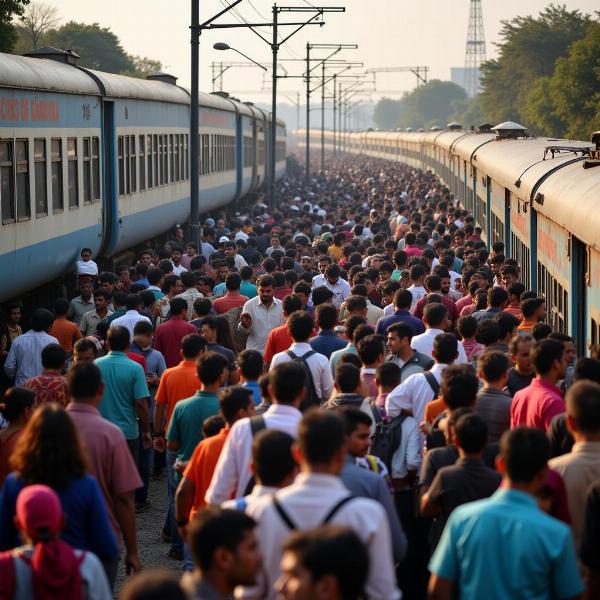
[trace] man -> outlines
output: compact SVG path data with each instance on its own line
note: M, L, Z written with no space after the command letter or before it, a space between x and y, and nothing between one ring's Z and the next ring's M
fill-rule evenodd
M600 479L600 385L591 381L578 381L569 388L566 395L567 428L575 440L571 452L551 460L549 466L561 475L565 483L572 520L572 528L577 550L580 549L584 526L585 506L586 494L589 487Z
M58 298L54 304L55 319L51 328L49 334L57 339L64 350L68 358L72 357L73 346L76 341L83 336L78 326L67 318L69 307L69 302L64 298Z
M570 530L565 524L547 515L538 508L535 496L546 477L549 448L543 432L524 428L505 433L502 439L498 469L503 475L502 487L489 499L467 504L456 509L450 517L439 544L429 564L432 575L429 584L430 599L441 600L452 599L459 588L462 600L472 600L484 598L580 598L583 590Z
M427 492L421 498L420 507L422 516L436 518L436 536L431 541L432 548L436 547L441 533L452 511L460 505L489 497L496 491L502 480L500 473L486 466L482 459L482 453L487 443L487 427L484 420L476 414L467 414L458 419L454 427L454 443L458 449L459 459L455 465L446 467L439 470Z
M284 600L320 599L325 600L358 600L363 597L363 590L368 576L369 558L365 547L360 539L351 529L328 525L317 529L294 533L284 544L281 562L281 575L276 584L276 590Z
M215 298L220 297L225 295L226 291L226 287L225 282L227 278L230 273L230 268L229 264L226 260L222 260L215 263L217 279L219 283L214 287L213 292L213 297Z
M207 342L207 350L218 353L225 357L228 362L228 376L226 383L232 385L237 383L239 379L238 371L235 353L231 350L217 343L218 335L218 323L215 317L208 316L201 321L200 332Z
M478 376L483 382L483 386L478 393L474 412L483 419L487 426L488 442L492 443L499 442L502 435L510 426L511 396L504 391L508 378L508 360L502 352L487 350L480 355L477 362Z
M257 350L244 350L238 354L237 360L239 369L241 385L252 393L253 400L257 406L261 403L261 392L259 382L264 370L264 361L262 356Z
M292 294L285 297L282 301L282 309L286 322L278 327L269 332L264 353L264 359L266 364L270 364L274 356L279 353L288 350L294 341L290 334L288 325L290 317L295 313L302 310L303 306L301 298L297 294Z
M357 348L358 355L362 363L361 372L361 381L365 389L369 396L373 397L377 395L377 386L375 380L375 374L377 367L384 362L385 350L384 337L375 335L369 335L358 341Z
M116 291L112 298L114 311L109 315L104 318L109 324L117 318L124 316L126 312L126 305L128 293L126 293L123 291Z
M281 301L274 298L274 279L269 275L264 275L258 281L258 295L244 304L238 326L238 331L248 334L246 349L254 349L264 353L269 332L283 323L284 319Z
M428 294L424 296L416 303L412 312L415 318L422 319L424 308L430 299L430 296L434 294L438 295L441 299L443 304L448 310L448 317L451 322L455 322L458 318L459 314L454 301L442 292L442 279L437 275L428 275L424 281L425 288Z
M521 311L523 316L523 320L517 329L520 334L531 334L533 327L544 320L546 316L546 304L544 298L528 298L521 302Z
M111 295L106 289L100 288L94 293L94 309L84 314L79 324L79 329L84 337L96 335L97 327L100 322L103 321L114 313L109 308L111 299Z
M179 297L175 297L170 302L170 309L171 315L170 319L157 327L154 340L155 348L163 354L167 367L170 368L176 366L180 360L180 353L182 341L184 337L197 331L195 326L190 323L186 322L188 311L188 305L186 299Z
M297 427L302 415L298 409L304 394L306 373L301 365L291 362L281 364L270 369L268 377L271 405L261 416L261 420L242 419L233 425L225 444L206 495L206 503L214 505L221 504L234 493L237 499L245 495L252 476L250 470L253 437L257 429L274 429L286 432L295 438L297 434Z
M33 314L31 323L32 329L14 339L12 343L4 365L5 372L8 377L15 380L15 385L22 385L26 380L41 374L43 370L43 366L41 358L43 348L50 344L58 344L58 339L48 334L54 320L54 315L46 309L37 309Z
M197 280L195 273L186 271L181 273L180 278L185 291L179 294L174 298L180 298L185 300L187 304L187 311L185 320L190 321L193 317L193 305L195 300L204 296L196 289Z
M181 260L184 252L184 248L179 245L172 245L171 260L173 267L173 274L180 276L188 270L181 264Z
M247 262L241 255L237 253L237 244L233 241L226 242L224 247L227 258L233 260L235 268L239 271L242 267L247 266Z
M287 351L276 354L271 361L271 367L290 361L297 361L302 363L308 371L307 375L312 381L308 384L308 389L313 391L319 403L328 399L333 389L333 380L328 361L326 357L314 351L308 342L314 328L314 321L311 315L303 311L292 313L288 320L287 327L294 342ZM309 402L315 399L305 398L305 402Z
M495 317L499 313L505 309L508 303L508 293L503 287L492 287L488 290L487 300L488 306L485 310L474 311L473 316L478 323L484 320L491 319Z
M411 328L412 332L411 338L414 336L419 335L425 332L425 327L420 318L417 318L410 314L409 310L412 303L412 295L409 290L399 289L394 296L394 305L395 309L392 315L381 317L377 322L376 333L380 335L385 335L391 325L400 322L404 322Z
M423 318L426 328L425 333L413 337L411 341L411 347L415 350L427 356L431 356L436 337L444 332L448 326L448 310L442 303L431 303L426 305ZM458 344L458 351L457 364L467 364L468 362L465 351L462 344Z
M588 598L595 598L600 597L600 559L598 542L600 538L600 480L590 487L587 493L585 519L581 548L581 561L587 570L587 579L586 584Z
M81 278L79 281L79 289L80 295L71 299L68 316L78 327L84 314L89 311L94 309L94 298L92 292L92 283L90 278Z
M353 342L353 339L356 329L362 325L366 325L366 319L361 316L352 316L345 320L345 337L347 341L346 346L332 353L330 357L330 364L332 373L335 373L338 362L343 354L350 352L357 355L357 349Z
M410 311L412 313L418 301L427 294L427 292L423 285L426 272L425 268L421 264L417 264L410 267L409 274L411 285L407 288L410 293L411 291L412 299Z
M337 323L337 309L332 304L324 303L317 306L315 310L316 321L319 328L319 333L308 341L313 350L325 356L329 359L332 353L345 347L347 343L338 336L334 330Z
M331 264L327 266L325 273L325 280L322 284L333 292L333 297L332 302L334 306L339 309L343 301L351 295L351 287L349 283L340 276L341 272L340 267L336 264ZM313 286L316 286L313 279Z
M134 332L133 331L136 323L143 320L151 323L150 319L139 312L143 303L141 297L137 294L128 294L126 301L126 311L124 315L113 320L109 323L111 328L120 327L124 327L129 333L130 340L133 339Z
M517 318L522 322L523 316L521 309L521 304L520 299L521 295L525 291L525 287L521 282L516 282L506 287L509 297L509 302L504 310Z
M97 355L98 350L96 344L89 338L82 338L75 343L73 350L73 361L71 366L78 364L86 364L93 363Z
M534 340L529 334L515 335L509 343L509 356L514 366L509 369L506 387L512 397L520 390L530 385L535 375L535 371L531 359L531 354L534 344Z
M401 321L393 323L387 330L387 347L390 353L386 357L386 361L394 363L400 368L401 378L401 382L406 380L410 375L429 370L433 366L434 362L432 358L412 349L411 345L413 334L413 328L407 323Z
M249 300L249 297L245 296L240 293L240 288L242 281L240 274L236 273L232 273L227 276L225 283L227 292L226 292L225 296L218 298L213 302L213 308L218 314L222 314L231 309L241 307Z
M565 377L568 364L568 356L564 351L563 343L555 340L547 339L539 342L531 354L536 376L528 387L524 388L516 393L512 400L510 425L511 429L521 425L532 427L547 431L554 416L564 412L565 406L560 390L557 386L557 382Z
M312 285L313 289L318 287L325 286L326 282L326 278L325 276L327 267L333 263L332 258L326 254L318 256L318 266L319 274L314 277L312 281Z
M293 450L302 471L293 484L279 491L271 498L264 498L256 510L258 522L257 535L264 558L264 572L268 579L266 589L270 591L266 598L275 598L271 587L280 575L279 563L285 539L295 530L304 530L330 523L349 526L367 546L371 566L366 587L367 596L374 600L393 600L401 597L396 585L392 556L392 545L387 517L380 503L367 498L356 498L351 495L338 476L345 462L345 432L342 418L330 411L314 409L306 414L299 427L298 444Z
M104 498L111 524L118 540L122 537L125 547L125 568L136 572L140 571L142 566L137 554L135 517L133 493L142 483L122 432L118 427L102 417L98 410L104 391L100 370L92 363L75 365L69 374L69 383L72 400L67 410L79 433L90 461L91 472L98 482ZM119 557L112 564L105 565L111 588L114 587L118 568Z
M404 411L412 415L419 424L423 419L426 405L438 396L442 373L447 366L454 363L458 356L458 349L459 345L454 335L443 333L435 338L433 350L434 366L427 372L413 374L409 377L388 395L385 402L385 409L387 417L392 418Z
M150 267L147 272L147 277L149 284L147 289L152 292L156 301L157 301L164 297L164 295L161 289L165 276L163 272L160 268L156 267Z
M394 560L399 563L404 557L407 549L407 540L399 520L388 485L384 479L377 474L356 465L356 458L366 456L371 440L371 429L372 421L371 417L359 409L351 406L347 406L339 410L344 421L346 434L347 452L344 465L339 476L346 487L356 497L370 498L378 502L384 509L388 518L393 548Z
M253 276L253 272L252 267L249 266L240 268L240 274L242 281L240 287L240 295L248 297L246 298L251 299L257 296L257 286L252 283Z
M35 395L34 408L49 402L54 402L66 407L70 400L69 388L66 379L62 374L65 368L66 354L63 348L57 344L49 344L41 352L42 365L44 369L40 375L29 379L23 383L23 387L27 388L33 391Z
M353 364L347 363L337 365L334 381L334 392L328 400L323 405L324 408L331 409L342 406L353 406L358 408L365 407L369 414L371 413L368 403L360 393L361 387L360 369Z

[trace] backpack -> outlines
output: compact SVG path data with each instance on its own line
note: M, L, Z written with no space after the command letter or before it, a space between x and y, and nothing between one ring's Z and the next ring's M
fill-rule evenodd
M305 390L305 394L300 406L300 410L303 412L309 408L316 406L320 406L321 400L317 395L312 374L307 361L308 357L317 354L313 349L302 356L298 356L290 350L286 352L292 361L301 365L306 373Z
M266 423L263 415L251 416L249 421L250 425L251 435L252 439L261 431L266 429ZM244 497L251 493L256 483L254 474L252 475L244 491Z
M298 530L297 526L285 510L275 495L272 498L273 505L276 511L284 523L291 531ZM351 500L354 499L354 495L347 495L339 500L328 512L320 524L322 526L330 522L331 520L339 510Z
M423 374L427 382L434 393L434 399L439 396L440 385L434 375L429 371L425 371Z
M391 477L392 469L392 459L395 452L400 446L402 438L402 424L409 415L402 413L392 419L383 419L380 411L373 400L371 406L375 421L375 431L371 439L371 448L370 453L380 458L386 466Z

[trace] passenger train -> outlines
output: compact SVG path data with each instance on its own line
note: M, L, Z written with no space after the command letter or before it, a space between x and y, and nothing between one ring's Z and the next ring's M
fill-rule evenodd
M380 131L347 133L337 138L341 151L401 162L436 173L483 230L483 239L490 243L504 241L507 255L519 261L524 285L545 297L548 310L548 322L557 330L574 336L581 354L591 345L600 343L600 149L600 131L591 137L596 146L590 143L528 136L519 124L507 123L493 128L488 124L475 131L465 131L457 124L450 124L447 130L386 132ZM333 149L333 132L326 132L326 148ZM313 145L320 145L320 130L310 134ZM306 133L298 130L295 135L301 145Z
M0 54L0 270L4 284L0 287L0 302L55 279L73 267L82 247L90 247L95 255L110 256L167 231L190 217L190 170L189 149L190 94L170 75L158 74L145 80L101 72L77 66L75 53L46 47L21 56ZM201 93L199 101L200 147L200 209L202 213L222 207L259 188L268 180L269 144L272 115L252 105L213 94ZM277 120L276 173L280 179L285 173L286 143L285 123Z

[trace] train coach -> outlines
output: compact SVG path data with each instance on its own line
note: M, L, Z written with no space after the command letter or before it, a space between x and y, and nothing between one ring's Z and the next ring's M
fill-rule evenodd
M90 247L95 255L110 256L161 234L190 217L190 160L189 149L190 94L168 74L157 74L144 80L101 72L77 66L77 54L44 47L22 56L0 54L0 271L6 284L0 290L0 302L60 277L72 267L82 247ZM272 119L270 113L222 95L199 94L199 139L200 211L204 213L225 206L258 189L268 180L269 143ZM286 140L285 123L277 120L276 171L278 179L285 174Z
M508 122L493 128L487 123L476 130L464 131L459 123L450 123L446 130L385 132L379 131L345 133L338 138L337 145L342 151L398 161L436 173L459 201L474 217L488 243L504 242L507 255L519 261L524 285L546 298L549 323L557 330L573 336L577 343L579 352L584 353L590 345L600 343L600 149L600 132L592 135L592 143L528 136L522 125ZM333 149L333 133L326 132L326 148ZM310 135L314 145L320 144L320 131ZM299 131L296 135L302 142L306 133Z

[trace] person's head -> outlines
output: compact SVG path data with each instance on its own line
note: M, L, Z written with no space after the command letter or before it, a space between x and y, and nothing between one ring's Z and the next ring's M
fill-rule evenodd
M262 354L256 350L250 349L246 349L238 354L237 361L243 381L258 381L264 370L264 360Z
M550 339L546 339L537 343L531 353L531 359L537 376L542 377L548 377L556 381L565 377L566 371L569 363L568 356L565 352L563 344L556 340Z
M357 315L361 316L366 317L368 309L366 297L362 295L354 294L345 299L345 306L349 316ZM358 286L355 286L354 290Z
M200 318L208 316L210 314L212 307L212 303L210 299L205 297L203 298L196 298L193 303L193 308L194 314L196 318Z
M508 303L508 292L504 288L498 287L491 287L488 291L487 302L489 307L497 309L504 309Z
M310 313L303 311L296 311L287 319L287 327L291 337L296 343L305 342L309 339L314 328L314 321L312 316Z
M363 457L367 455L371 444L371 430L372 420L370 416L363 411L356 407L350 406L342 406L338 411L341 415L344 421L346 434L347 452L352 456L357 457Z
M540 322L544 320L546 316L546 304L544 298L527 298L521 302L521 309L524 319L530 321Z
M519 282L515 282L507 287L507 289L509 296L509 303L514 304L519 304L521 296L525 291L525 286Z
M87 472L87 462L75 425L65 410L56 403L47 403L40 406L33 414L22 433L15 450L10 460L12 467L27 484L44 484L58 491L66 489L72 479L81 477Z
M487 443L488 428L486 423L482 417L473 413L462 415L453 425L453 429L455 440L455 444L465 455L480 455L484 449Z
M97 353L97 346L91 339L85 338L81 338L73 345L73 364L84 364L91 363L95 360Z
M86 299L90 298L93 289L91 280L88 278L81 278L79 284L79 291L82 298Z
M460 407L469 407L475 404L479 383L474 370L470 365L461 364L459 365L450 365L444 369L440 384L440 393L449 409L453 410Z
M532 326L531 335L536 342L538 342L544 339L547 339L552 332L552 328L548 323L539 322Z
M92 256L92 252L91 248L82 248L81 252L80 253L81 259L85 262L87 262L91 260Z
M56 371L61 371L64 369L66 358L66 353L62 347L58 344L51 343L44 347L41 354L42 365L44 369Z
M56 491L46 485L34 484L23 488L16 500L14 523L26 541L34 545L45 544L57 538L66 523L60 499ZM36 557L39 567L49 566L44 564L44 549L48 546L42 546ZM54 566L61 570L66 568L62 561L57 561ZM45 588L46 583L43 579L37 583Z
M187 596L180 585L178 577L172 572L162 569L152 569L134 575L128 578L123 587L118 600L163 600L167 598L170 600L186 600Z
M217 274L218 278L221 282L225 282L228 275L229 275L230 271L230 267L226 260L224 260L217 264Z
M472 340L475 336L477 328L477 322L474 317L470 316L463 316L458 319L457 324L457 329L460 336L462 340Z
M70 393L71 397L74 402L89 403L97 406L101 401L104 389L101 372L92 361L91 363L78 363L73 365L68 374L68 380Z
M149 348L152 344L154 329L151 323L145 320L136 323L134 327L134 340L141 348L145 350Z
M428 329L436 329L445 330L448 324L448 308L442 303L433 302L425 305L423 312L423 321Z
M358 327L367 323L366 318L362 316L355 315L345 319L345 326L346 338L349 340L353 340L355 331Z
M186 289L191 289L196 287L197 279L195 274L191 271L185 271L181 273L180 278L184 288Z
M259 298L261 303L265 305L269 305L273 302L273 298L275 283L273 277L269 275L262 275L258 280L257 285Z
M184 251L183 247L179 245L172 245L171 259L174 265L179 265Z
M507 312L503 311L494 316L494 321L498 324L499 330L499 339L507 343L515 334L520 322L515 316Z
M322 472L337 475L343 466L346 448L344 423L341 417L336 413L316 408L306 411L298 429L298 440L294 450L296 461L300 464L303 471Z
M147 272L146 276L150 285L160 287L164 278L164 273L160 268L156 267L150 267Z
M306 373L302 365L292 361L281 363L270 369L268 374L269 378L268 391L271 402L279 404L291 405L297 407L299 406L304 397L306 380Z
M224 385L228 377L228 361L224 356L218 353L209 351L202 354L197 361L197 372L199 380L204 388L218 389Z
M331 304L325 303L327 304L319 304L315 310L316 321L320 330L331 331L337 323L338 316L337 309Z
M478 376L487 384L502 389L507 384L509 363L507 356L503 352L490 350L481 353L477 360Z
M254 408L255 404L253 398L251 390L241 386L229 386L220 392L219 397L220 411L227 425L231 427L236 421L242 418L254 415Z
M480 343L487 347L498 342L500 339L500 327L494 319L481 320L477 325L476 334L476 340Z
M359 341L357 348L358 354L362 362L365 367L374 368L384 361L385 349L384 337L377 335L369 335Z
M32 414L35 399L35 395L33 391L24 387L15 386L10 388L4 393L4 397L0 402L0 412L5 419L10 423L19 423L24 424L28 421Z
M515 335L509 343L509 355L518 372L524 374L528 374L533 372L533 365L531 359L531 352L535 342L532 336L528 335Z
M405 289L398 289L394 295L394 306L396 310L409 310L411 306L412 300L412 293Z
M181 345L182 343L181 354L183 359L189 361L194 361L202 355L205 351L207 346L207 340L198 334L187 334L182 340Z
M44 331L47 332L51 327L54 321L54 314L50 311L46 309L41 308L35 310L33 314L31 323L33 331L40 332Z
M387 331L387 347L392 354L401 355L410 351L410 346L413 335L413 330L407 323L400 321L390 326Z
M577 354L575 345L574 341L572 337L562 332L553 331L547 338L550 339L557 340L563 344L564 349L569 365L573 364L577 358Z
M133 293L127 295L126 300L126 308L128 311L131 310L139 311L143 303L141 298L139 294Z
M226 277L225 283L227 291L231 292L235 292L239 291L241 284L241 280L242 282L241 276L237 273L231 273Z
M150 250L143 250L139 256L139 263L148 266L152 263L152 251Z
M516 486L524 488L532 493L538 489L545 481L547 468L547 462L550 457L550 450L549 443L545 434L538 429L519 427L503 433L500 443L500 454L496 461L497 470L501 472L511 487Z
M288 433L272 429L267 429L260 432L253 438L252 447L252 470L259 485L281 488L291 483L297 472L298 466L293 457L292 450L294 439Z
M187 319L187 314L188 306L187 301L183 298L175 297L170 300L169 304L172 317L179 317L183 319Z
M314 307L318 307L322 304L330 303L334 295L332 291L325 286L320 286L312 289L312 302Z
M360 369L352 364L338 364L336 368L335 377L334 381L336 390L341 393L348 393L355 394L360 386Z
M446 364L450 364L454 362L458 356L458 341L455 335L448 333L444 333L436 336L434 340L432 355L437 363Z
M565 398L566 403L567 423L567 427L572 434L576 441L600 441L600 384L589 380L582 380L576 382L568 388Z
M21 307L18 303L9 303L4 306L4 312L6 316L6 320L11 324L15 325L19 323L21 319L22 312Z
M589 357L582 357L575 362L573 377L573 381L588 380L598 383L600 383L600 362L598 359Z
M131 341L129 331L127 328L120 326L113 326L108 330L107 339L107 343L110 350L117 352L125 352L129 347Z
M377 367L375 377L377 387L380 394L388 393L400 384L401 378L401 369L395 362L384 362Z
M225 583L231 594L237 585L253 585L261 567L262 559L254 530L257 523L242 511L213 508L204 508L199 511L196 518L190 522L188 529L188 542L196 567L203 576L217 577Z
M301 297L295 294L291 294L282 299L282 306L283 312L285 317L290 317L294 313L302 310L304 305L303 301Z
M518 282L518 278L517 271L513 265L506 264L500 268L500 276L503 286L509 291L510 286Z
M217 334L218 334L216 317L211 316L207 316L201 321L200 330L201 335L205 338L207 342L212 343L217 343Z
M369 557L366 549L357 534L350 529L331 525L325 525L317 529L300 531L291 535L284 544L281 563L281 575L276 584L276 589L283 600L357 600L363 597L369 568Z
M69 310L70 302L65 298L57 298L54 303L54 307L53 307L56 318L66 318Z

